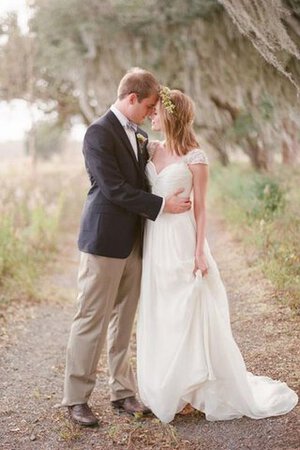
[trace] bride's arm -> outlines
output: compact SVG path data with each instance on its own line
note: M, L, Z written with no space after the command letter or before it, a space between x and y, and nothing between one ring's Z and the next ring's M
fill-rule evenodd
M201 270L202 275L206 275L208 269L206 260L204 254L204 249L206 225L206 199L208 180L208 165L199 163L200 164L194 164L188 165L193 175L194 210L194 214L196 223L196 244L195 261L194 274L197 270Z

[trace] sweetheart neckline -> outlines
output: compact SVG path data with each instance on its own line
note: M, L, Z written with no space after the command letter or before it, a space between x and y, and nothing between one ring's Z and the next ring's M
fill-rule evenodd
M149 160L149 163L151 163L153 167L156 174L156 176L158 176L164 171L171 166L172 166L185 163L184 161L180 161L172 163L171 163L167 165L162 169L158 172L155 165L152 160Z

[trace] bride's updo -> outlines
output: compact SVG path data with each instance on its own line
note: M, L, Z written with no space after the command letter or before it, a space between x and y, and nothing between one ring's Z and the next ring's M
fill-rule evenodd
M191 150L199 147L193 128L193 123L195 115L195 108L194 103L190 97L178 90L171 90L166 87L162 87L160 91L159 103L160 113L162 120L162 124L166 139L167 148L173 151L180 156L186 154Z

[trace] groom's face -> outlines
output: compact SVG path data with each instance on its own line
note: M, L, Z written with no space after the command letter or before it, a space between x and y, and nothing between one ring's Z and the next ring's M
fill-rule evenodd
M153 94L150 96L140 101L139 100L136 94L131 94L129 99L128 118L137 124L142 124L146 117L150 117L152 115L156 103L158 98L157 94Z

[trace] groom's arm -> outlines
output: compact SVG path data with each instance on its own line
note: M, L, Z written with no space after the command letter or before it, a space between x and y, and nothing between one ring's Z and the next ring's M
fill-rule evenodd
M109 130L98 124L94 124L88 128L85 136L83 152L85 157L86 166L89 172L94 179L106 198L113 203L129 211L155 221L161 209L163 198L133 187L126 180L120 171L117 162L112 146L114 138Z

